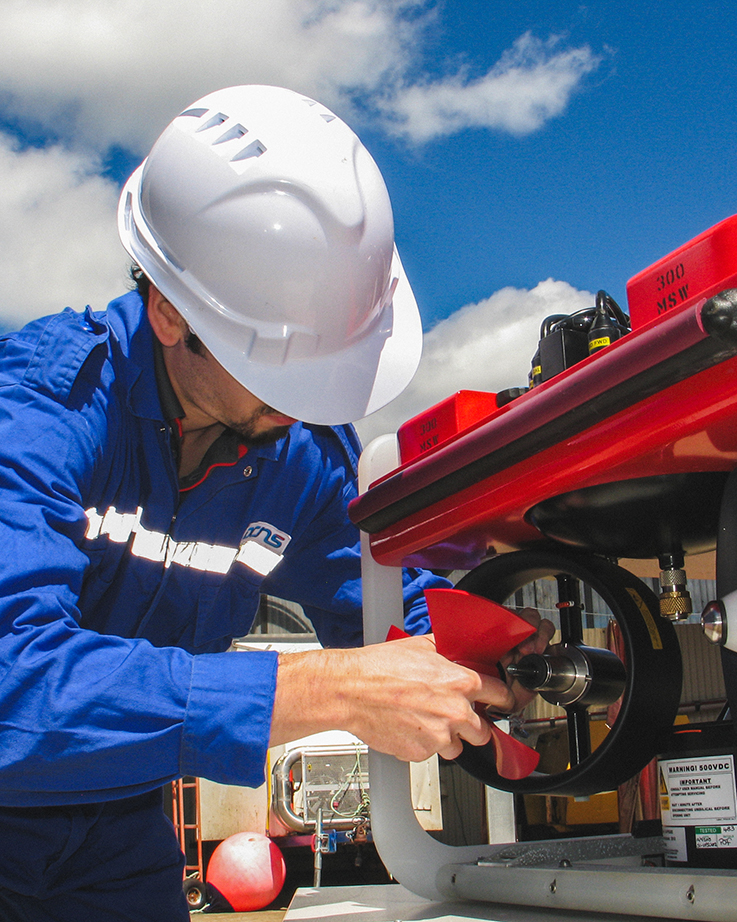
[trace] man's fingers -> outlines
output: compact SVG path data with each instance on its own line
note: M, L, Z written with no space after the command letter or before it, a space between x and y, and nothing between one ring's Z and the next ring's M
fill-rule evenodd
M463 747L462 743L460 739L456 739L446 747L439 749L437 754L444 760L451 761L458 757L461 754Z
M541 619L538 613L533 609L524 609L524 613L533 613L536 618L529 616L524 619L536 626L536 632L507 653L501 660L503 666L511 662L515 662L522 656L532 653L543 653L549 644L556 630L555 624L547 619Z
M531 644L532 648L529 650L525 649L525 652L529 652L542 653L547 647L556 631L555 625L549 619L541 619L536 634L527 640L524 644Z
M477 701L485 705L502 714L508 714L514 709L515 703L515 697L511 688L504 681L488 676L480 676L482 687L476 698Z
M527 607L520 610L515 610L517 615L521 618L527 621L533 626L537 627L541 621L541 617L537 609L531 607Z
M526 706L534 695L528 692L515 682L508 685L501 679L486 675L478 674L479 687L475 690L473 697L471 715L461 728L457 725L456 733L449 744L438 750L440 757L451 759L456 758L462 750L463 740L474 746L480 746L489 743L491 736L491 729L489 719L493 719L493 714L506 715L514 713ZM556 630L555 626L550 620L542 618L537 610L528 607L519 614L537 629L535 633L502 659L503 664L517 660L523 655L529 653L541 653L546 649ZM489 712L488 719L483 716L487 708Z

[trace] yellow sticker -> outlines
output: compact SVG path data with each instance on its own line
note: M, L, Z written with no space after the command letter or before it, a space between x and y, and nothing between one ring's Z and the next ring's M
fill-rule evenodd
M600 349L608 346L612 343L610 337L601 337L590 341L589 346L589 350Z
M626 587L627 591L633 600L644 620L654 649L663 650L663 645L661 637L654 619L650 610L641 597L633 588Z

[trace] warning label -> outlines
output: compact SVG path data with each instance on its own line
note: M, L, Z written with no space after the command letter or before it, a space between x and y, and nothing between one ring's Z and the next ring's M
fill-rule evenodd
M702 825L705 830L708 824L714 826L737 821L737 794L734 775L734 759L732 755L714 757L660 761L659 765L662 818L665 825ZM717 845L700 847L725 847Z

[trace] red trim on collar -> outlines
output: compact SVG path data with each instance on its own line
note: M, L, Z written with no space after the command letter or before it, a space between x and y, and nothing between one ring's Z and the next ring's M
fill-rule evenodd
M244 457L248 450L247 446L239 444L238 449L238 456L234 461L226 462L218 462L211 465L207 468L200 479L196 482L187 487L180 488L180 493L189 491L202 484L213 470L220 467L226 467L236 465ZM181 424L178 419L177 422L181 429Z

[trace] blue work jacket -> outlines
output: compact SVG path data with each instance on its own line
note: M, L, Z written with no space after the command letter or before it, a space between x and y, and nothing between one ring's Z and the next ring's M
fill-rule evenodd
M301 603L326 647L361 644L359 537L346 516L346 504L356 493L357 438L351 427L294 426L276 445L242 450L235 462L214 466L197 486L180 493L169 424L162 411L154 365L154 338L137 292L112 301L105 313L63 311L0 341L0 805L27 806L105 801L143 793L185 773L242 786L262 783L276 676L275 653L224 653L232 638L248 633L262 592ZM427 629L422 587L438 583L431 573L405 572L406 627L413 632Z

